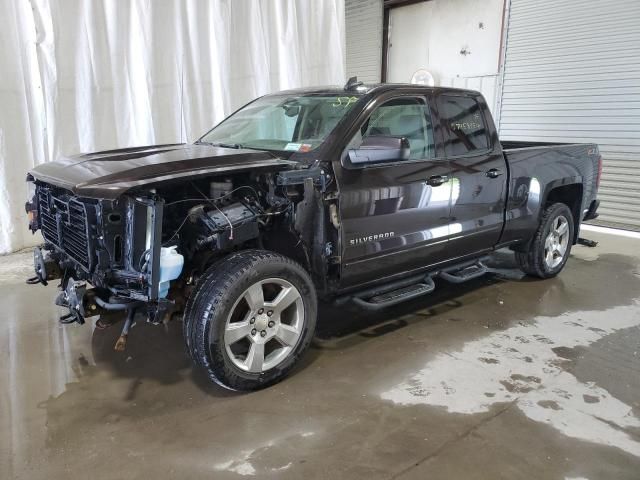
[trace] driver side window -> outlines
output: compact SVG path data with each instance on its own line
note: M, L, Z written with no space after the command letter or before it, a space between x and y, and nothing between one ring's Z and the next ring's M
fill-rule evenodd
M408 158L412 160L433 158L435 154L435 149L431 116L426 102L419 98L399 98L388 101L377 108L363 125L355 139L356 147L367 137L376 136L405 137L409 142L410 153Z

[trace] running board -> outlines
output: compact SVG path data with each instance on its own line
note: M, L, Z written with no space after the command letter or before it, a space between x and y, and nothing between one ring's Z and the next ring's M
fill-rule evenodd
M368 298L363 298L362 294L351 297L353 302L362 308L369 310L379 310L385 308L431 293L435 288L435 284L430 276L425 276L421 281L389 291L377 294Z
M443 279L452 283L463 283L478 278L489 272L489 269L479 260L474 263L463 267L457 267L444 270L438 275Z

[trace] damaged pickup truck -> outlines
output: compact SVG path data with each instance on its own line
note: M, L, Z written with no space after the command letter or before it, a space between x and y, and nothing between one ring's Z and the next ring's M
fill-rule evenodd
M86 318L117 310L126 311L123 341L136 311L145 311L149 322L159 323L170 314L183 312L184 340L193 361L207 372L211 380L229 389L252 390L275 383L288 373L308 347L314 334L319 298L374 311L431 293L437 276L440 284L465 282L488 272L482 260L495 249L511 247L523 272L545 279L563 270L583 219L595 218L602 159L596 145L500 142L485 100L478 92L411 85L364 85L352 78L345 87L294 90L263 96L234 113L193 144L162 145L91 153L40 165L27 174L35 195L26 205L31 231L41 231L45 243L34 251L35 275L29 282L46 284L60 278L58 304L69 309L60 321L84 323Z

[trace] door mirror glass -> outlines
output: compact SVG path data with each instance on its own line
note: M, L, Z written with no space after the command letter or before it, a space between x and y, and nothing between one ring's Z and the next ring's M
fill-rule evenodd
M410 155L410 146L409 141L406 137L396 136L371 135L364 138L359 148L350 149L348 153L351 163L356 165L363 164L400 161L409 159Z

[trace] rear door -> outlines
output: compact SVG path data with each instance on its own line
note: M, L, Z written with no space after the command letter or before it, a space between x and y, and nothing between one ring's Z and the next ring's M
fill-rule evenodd
M504 206L507 176L507 166L493 127L491 116L481 95L460 93L443 93L437 96L437 105L445 152L451 168L452 186L450 232L451 236L448 248L452 259L490 249L499 241L504 221Z
M437 155L429 99L420 95L400 95L395 97L380 99L373 108L366 108L371 114L357 122L356 131L347 148L357 148L368 135L402 137L409 139L410 159L376 164L360 164L356 167L336 168L340 194L339 205L342 228L342 286L350 286L408 271L416 270L446 259L446 244L449 233L448 224L452 182L446 180L450 170L447 160Z

